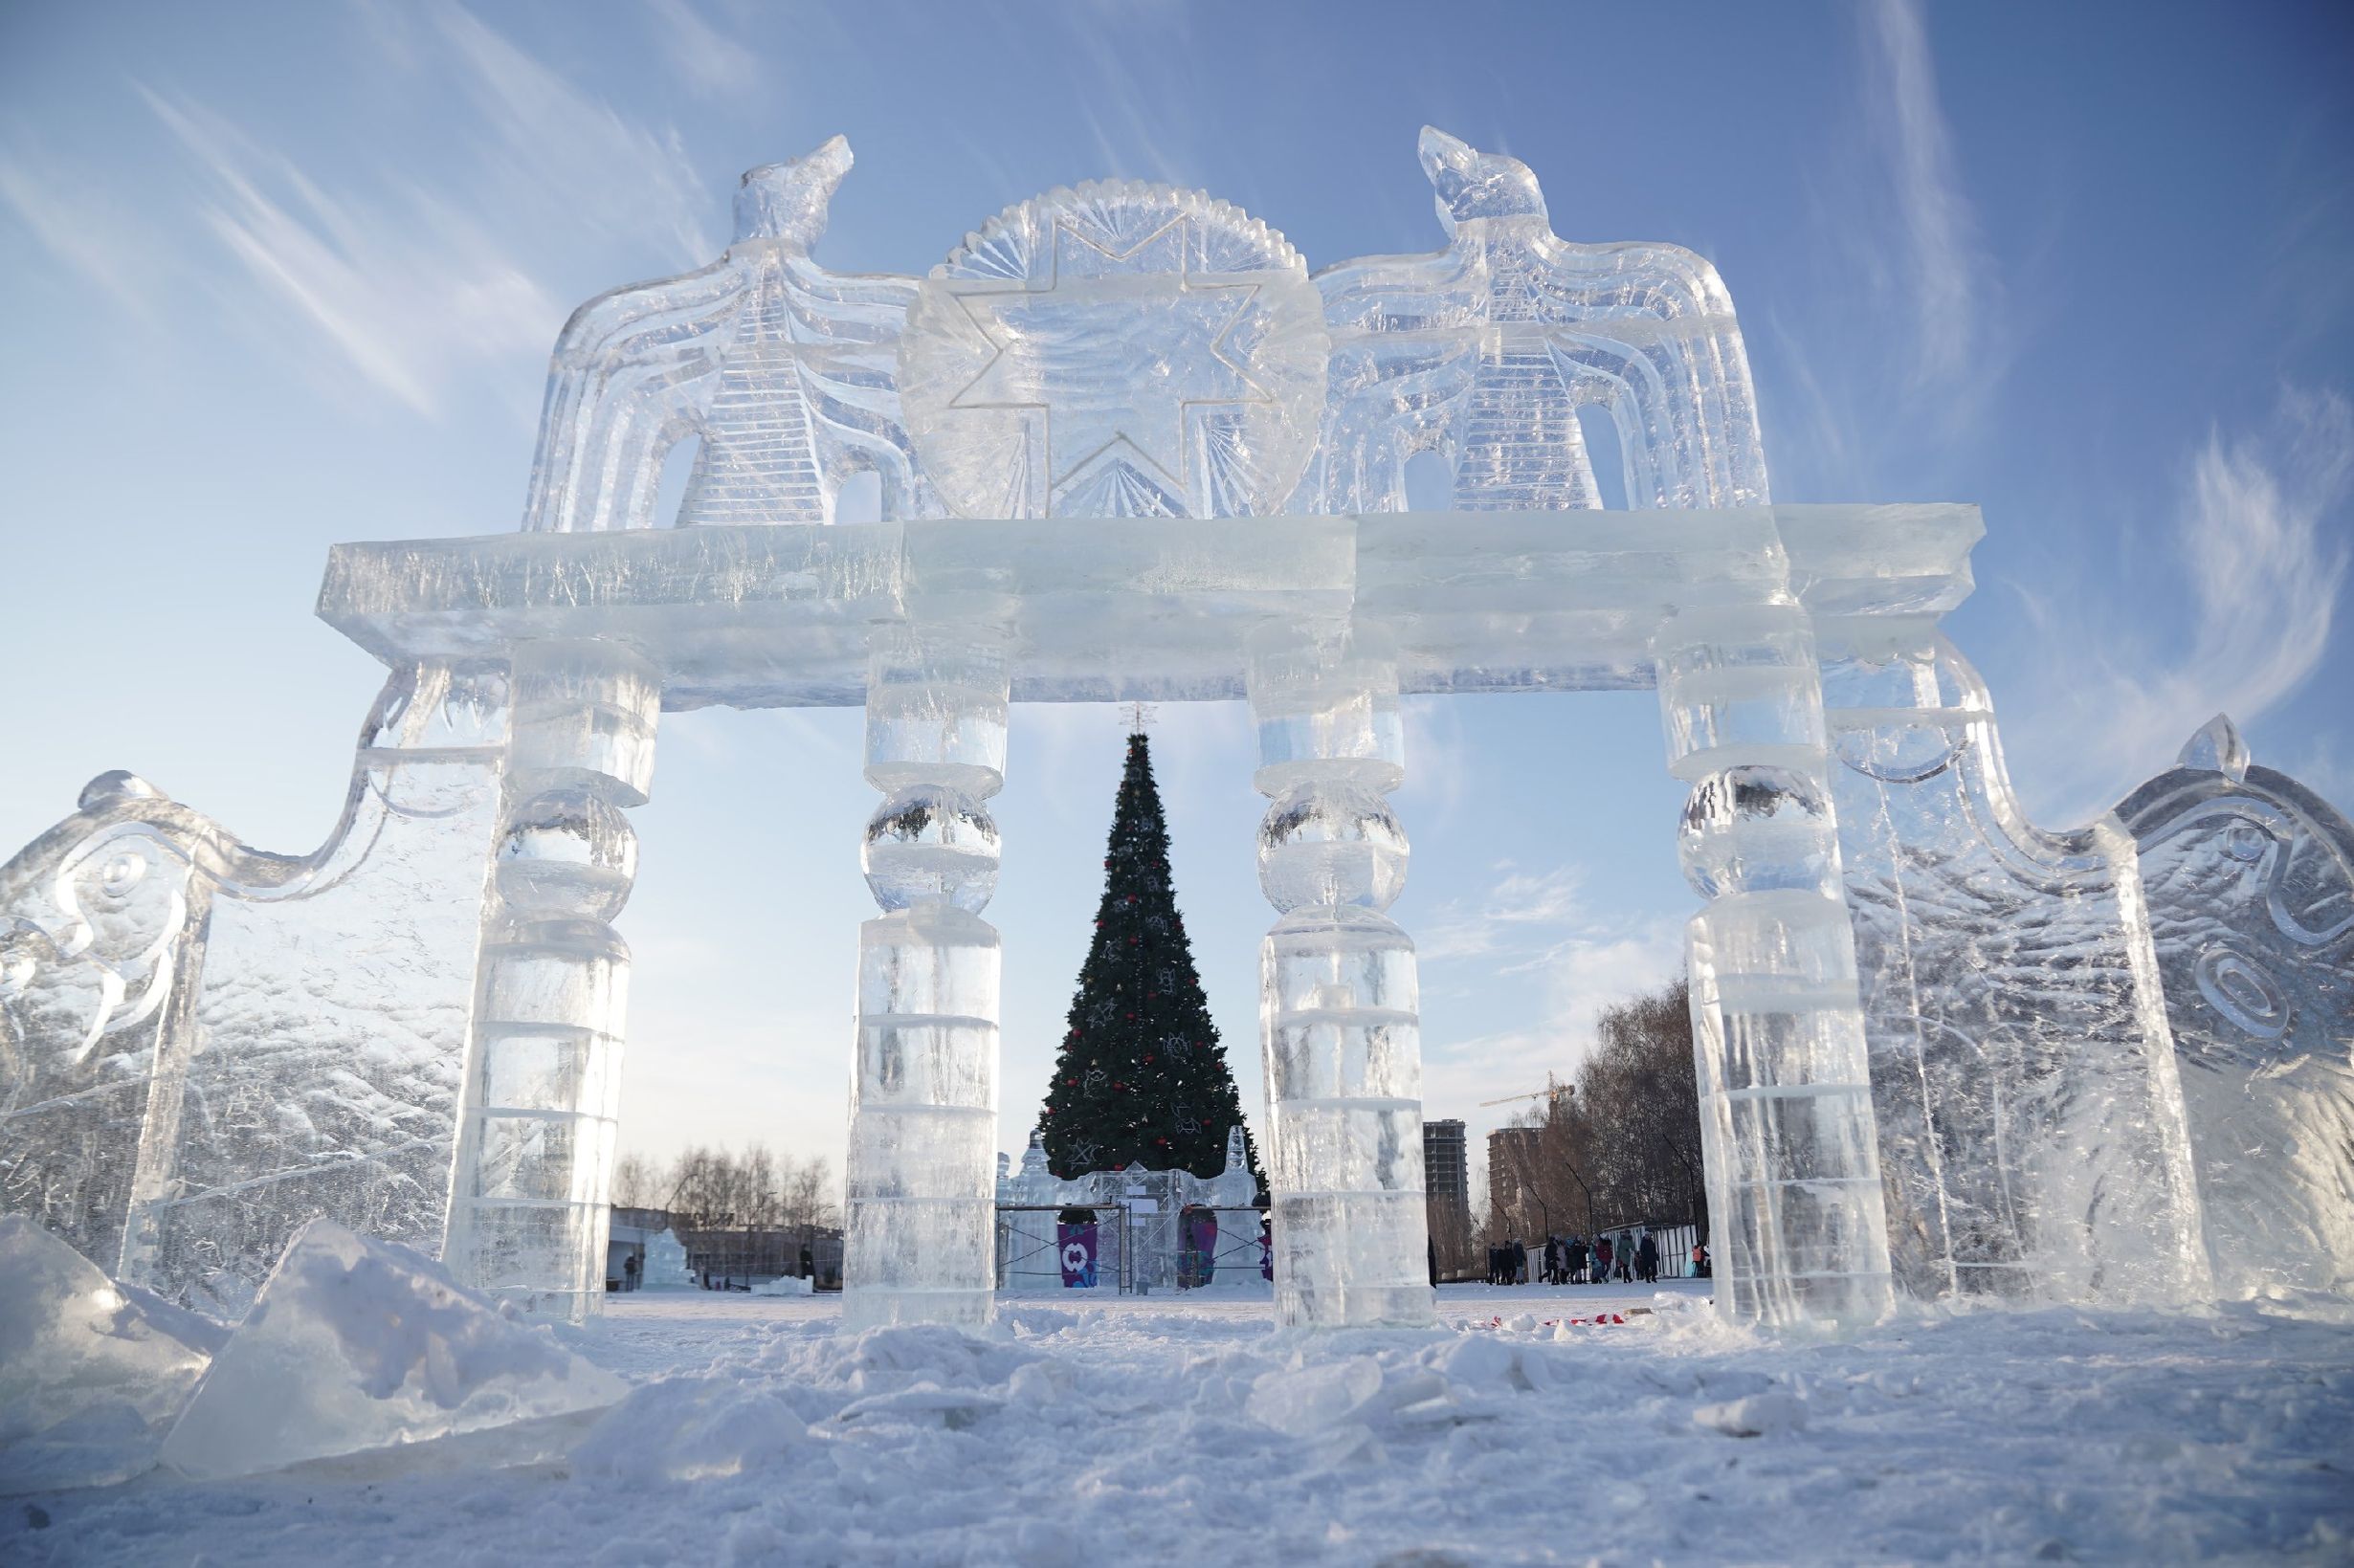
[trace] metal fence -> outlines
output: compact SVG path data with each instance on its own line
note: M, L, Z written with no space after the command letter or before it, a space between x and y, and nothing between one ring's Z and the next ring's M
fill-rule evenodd
M1059 1270L1059 1242L1051 1224L1041 1227L1016 1226L1009 1217L1019 1214L1058 1215L1067 1210L1084 1209L1098 1216L1097 1288L1112 1287L1121 1294L1144 1294L1179 1289L1182 1210L1127 1203L1089 1204L997 1204L996 1248L996 1284L1006 1290L1011 1274L1024 1263L1036 1274ZM1256 1227L1237 1236L1231 1226L1221 1225L1212 1254L1212 1278L1259 1277L1262 1253ZM1025 1233L1043 1228L1045 1235Z

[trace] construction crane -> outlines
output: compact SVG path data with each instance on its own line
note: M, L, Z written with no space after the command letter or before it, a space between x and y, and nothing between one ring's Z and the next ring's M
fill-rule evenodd
M1547 1087L1543 1090L1503 1097L1480 1103L1480 1109L1529 1099L1545 1099L1555 1104L1575 1093L1572 1085L1560 1082L1554 1074L1548 1073Z
M1530 1099L1547 1100L1548 1119L1559 1118L1561 1103L1574 1093L1574 1086L1561 1081L1556 1074L1548 1072L1546 1089L1481 1102L1481 1109ZM1588 1233L1593 1231L1593 1204L1589 1186L1565 1146L1553 1152L1563 1167L1577 1183L1583 1196ZM1539 1192L1533 1169L1518 1168L1516 1174L1521 1194L1538 1204L1547 1233L1551 1229L1548 1205ZM1528 1150L1515 1146L1510 1152L1517 1167L1521 1166L1528 1157Z

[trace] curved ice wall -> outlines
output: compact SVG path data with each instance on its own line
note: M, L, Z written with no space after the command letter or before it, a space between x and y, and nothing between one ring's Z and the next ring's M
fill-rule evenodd
M83 792L79 809L0 869L0 1206L34 1216L110 1273L221 1316L241 1315L295 1229L320 1212L430 1251L442 1242L482 898L508 715L503 672L442 666L395 671L364 728L343 819L325 845L307 856L265 854L127 773L103 774Z
M2179 1067L2215 1275L2227 1287L2252 1291L2276 1284L2344 1292L2354 1288L2354 825L2312 792L2275 770L2255 765L2229 718L2219 715L2187 742L2176 766L2133 792L2114 814L2135 841Z

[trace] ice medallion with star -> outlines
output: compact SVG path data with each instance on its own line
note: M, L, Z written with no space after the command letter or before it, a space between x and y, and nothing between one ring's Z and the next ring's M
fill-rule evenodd
M1251 282L1197 281L1181 271L1104 276L1087 262L1123 259L1172 238L1183 255L1186 219L1180 218L1128 250L1115 254L1056 223L1054 266L1046 286L1012 291L962 293L956 298L993 351L988 364L951 402L954 409L1035 409L1044 424L1051 489L1115 450L1152 470L1173 492L1185 491L1185 420L1189 408L1271 402L1270 393L1224 348L1226 340L1260 287Z

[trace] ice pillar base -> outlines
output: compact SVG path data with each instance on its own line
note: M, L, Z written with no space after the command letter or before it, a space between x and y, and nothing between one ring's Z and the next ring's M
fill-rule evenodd
M1872 1321L1891 1305L1890 1267L1865 1035L1826 762L1820 682L1810 624L1796 607L1763 607L1677 615L1660 631L1654 645L1671 771L1693 784L1678 843L1687 878L1710 903L1687 927L1688 966L1718 1303L1731 1317L1768 1324Z
M1427 1324L1435 1316L1428 1271L1416 958L1410 939L1383 913L1402 891L1410 850L1385 797L1404 777L1394 660L1337 631L1326 641L1286 641L1255 651L1249 688L1261 748L1256 785L1273 798L1258 842L1262 887L1282 916L1261 945L1261 1020L1270 1126L1273 1260L1278 1325L1323 1328L1374 1323Z

